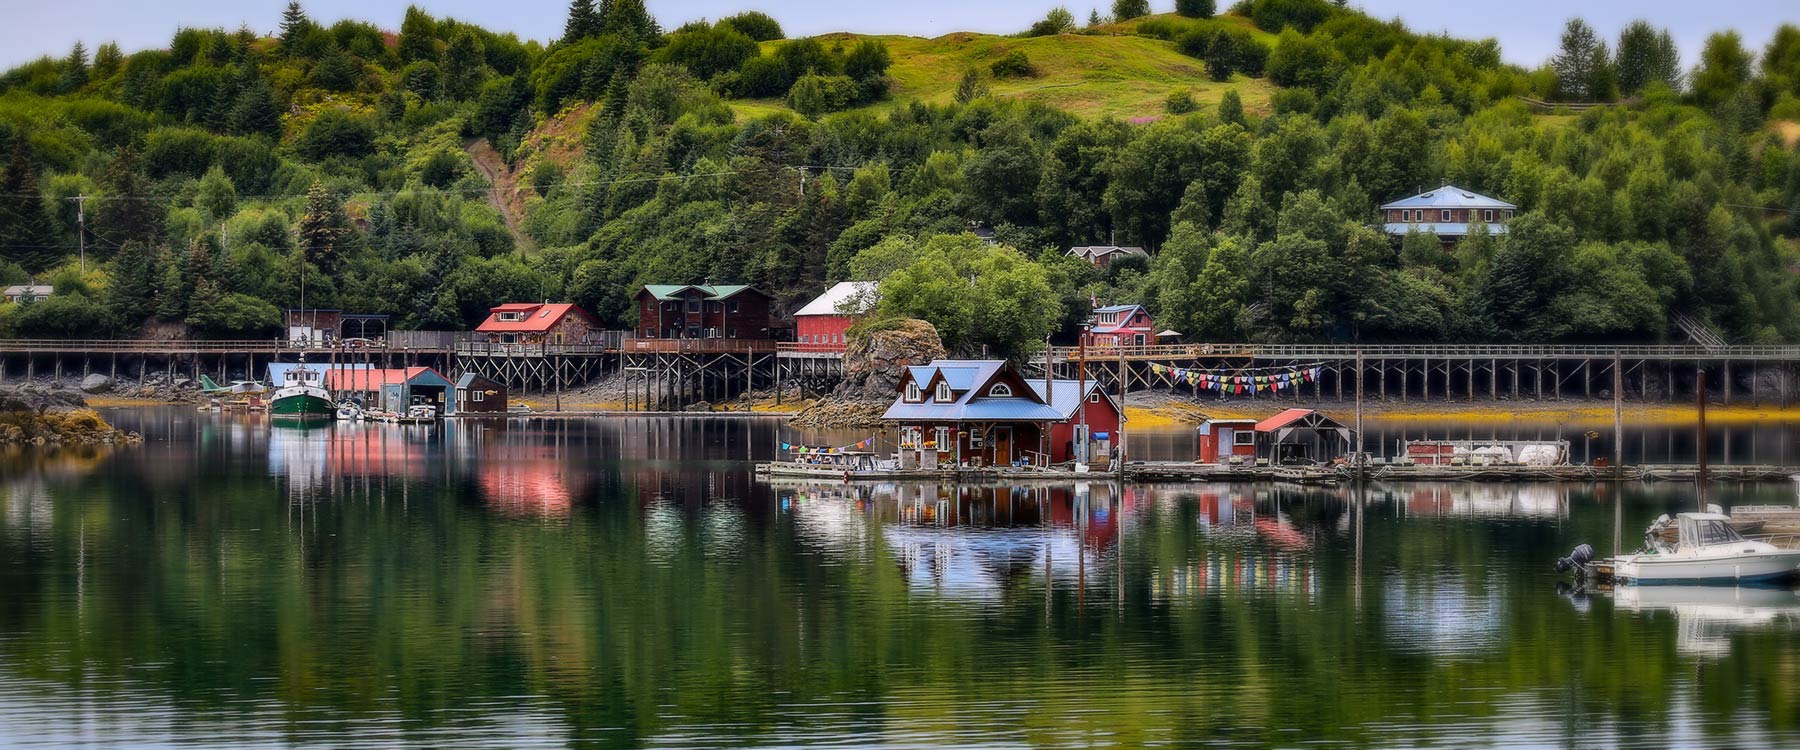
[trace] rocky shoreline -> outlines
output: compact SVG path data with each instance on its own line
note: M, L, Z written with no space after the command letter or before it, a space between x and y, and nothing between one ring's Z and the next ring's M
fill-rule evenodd
M143 440L137 433L118 430L109 424L87 405L85 398L78 392L44 387L35 383L0 389L0 445L114 445L139 443Z
M906 368L927 363L946 356L939 333L931 324L921 320L901 320L863 336L854 336L845 355L845 377L833 391L792 419L792 426L808 429L879 427L881 416L892 403Z

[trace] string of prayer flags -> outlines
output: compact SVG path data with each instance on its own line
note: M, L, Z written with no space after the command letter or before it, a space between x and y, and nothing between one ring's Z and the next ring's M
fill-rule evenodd
M1304 383L1317 383L1323 368L1317 365L1292 368L1280 368L1269 370L1224 372L1192 369L1154 363L1149 366L1157 374L1167 377L1176 382L1184 382L1191 386L1233 394L1272 392L1294 387Z
M867 450L872 449L875 443L875 437L871 436L852 444L836 447L809 446L784 442L780 444L782 451L790 451L798 455L818 455L848 452L852 450Z

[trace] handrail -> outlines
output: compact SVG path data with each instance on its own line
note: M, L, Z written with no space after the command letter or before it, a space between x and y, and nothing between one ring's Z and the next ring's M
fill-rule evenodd
M1085 353L1089 359L1106 360L1123 355L1129 358L1173 359L1214 357L1263 359L1352 358L1360 354L1364 359L1395 358L1503 358L1507 359L1606 358L1618 355L1635 359L1788 359L1800 361L1800 345L1741 345L1716 348L1690 344L1672 345L1545 345L1499 344L1444 345L1402 344L1397 345L1196 343L1112 346L1087 346ZM1076 359L1082 353L1077 347L1059 346L1050 348L1049 355L1058 360Z

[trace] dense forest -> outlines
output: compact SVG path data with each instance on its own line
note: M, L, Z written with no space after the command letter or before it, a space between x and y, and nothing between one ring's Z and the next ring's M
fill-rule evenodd
M290 3L275 32L182 28L165 48L128 53L109 43L27 63L0 75L0 284L49 283L52 296L0 305L0 336L271 336L284 308L303 305L392 314L400 327L465 329L501 300L572 299L619 328L632 323L631 296L645 283L728 281L758 284L791 309L838 279L881 279L879 320L906 315L936 322L951 348L1019 352L1074 329L1093 303L1147 303L1163 326L1202 341L1664 341L1675 313L1691 314L1739 342L1799 341L1800 28L1782 27L1759 53L1730 31L1713 34L1688 69L1667 32L1638 21L1610 41L1578 19L1566 22L1560 52L1533 70L1503 62L1498 42L1419 34L1326 0L1245 0L1226 10L1210 0L1177 0L1173 14L1154 15L1144 0L1121 0L1081 21L1061 7L1012 37L956 38L982 47L961 70L909 68L898 37L786 38L778 20L756 11L664 29L640 0L574 0L561 39L530 41L409 8L397 33L350 19L324 26ZM1134 117L1095 116L1033 96L1027 82L1101 53L1178 55L1192 72ZM1421 233L1397 241L1379 231L1376 205L1448 182L1520 205L1517 219L1448 247ZM1069 245L1141 244L1151 257L1096 270L1063 254Z

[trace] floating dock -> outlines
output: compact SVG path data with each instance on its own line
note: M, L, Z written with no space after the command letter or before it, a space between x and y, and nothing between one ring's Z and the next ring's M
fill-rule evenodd
M1313 466L1211 464L1194 462L1135 462L1127 464L1123 472L1098 470L1079 472L1066 468L965 467L958 469L856 470L796 462L769 462L756 464L758 476L849 481L881 481L914 480L954 482L989 481L1068 481L1122 479L1137 481L1192 482L1266 481L1327 486L1356 478L1351 467L1343 465ZM1615 468L1583 465L1423 465L1391 464L1365 467L1365 478L1387 481L1558 482L1666 481L1693 482L1698 474L1699 466L1658 464ZM1706 471L1710 481L1733 482L1782 482L1800 475L1800 467L1765 465L1709 466Z

